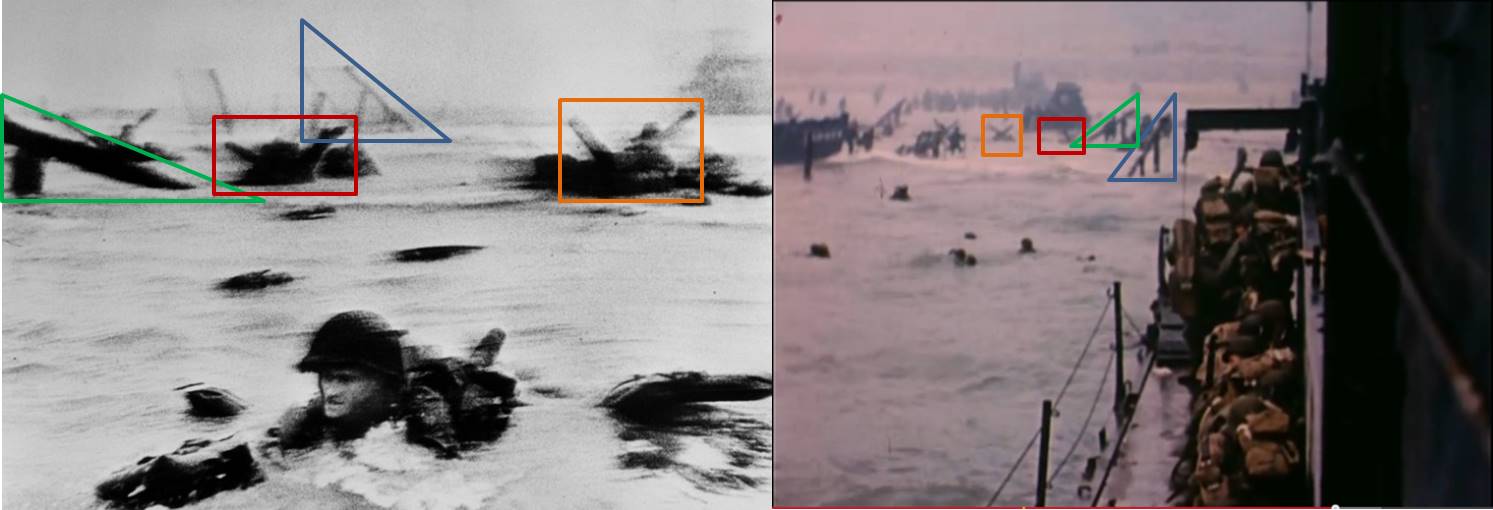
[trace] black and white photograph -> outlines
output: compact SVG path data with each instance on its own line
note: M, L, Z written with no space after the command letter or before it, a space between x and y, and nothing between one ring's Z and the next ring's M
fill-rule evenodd
M387 509L572 508L764 508L770 506L772 469L771 284L771 5L767 2L627 1L255 2L25 0L5 3L3 14L3 312L3 500L6 508L328 508Z

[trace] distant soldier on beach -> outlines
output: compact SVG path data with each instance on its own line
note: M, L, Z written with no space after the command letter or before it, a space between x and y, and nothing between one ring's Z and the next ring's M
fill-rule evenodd
M949 147L948 151L950 155L956 154L961 154L964 152L963 143L964 145L965 136L960 130L956 123L952 128L947 136Z

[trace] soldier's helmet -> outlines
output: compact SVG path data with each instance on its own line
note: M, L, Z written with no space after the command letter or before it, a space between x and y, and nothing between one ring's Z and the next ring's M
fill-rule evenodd
M318 329L312 338L306 356L294 367L301 372L314 372L333 366L356 366L390 376L403 377L405 371L401 341L406 331L392 328L383 317L373 312L359 310L339 313L331 318Z
M1221 177L1216 176L1206 181L1205 181L1201 188L1201 194L1204 196L1217 196L1223 189L1225 184Z
M1284 166L1283 155L1279 150L1271 149L1266 151L1262 154L1259 166L1264 167L1270 167L1283 168Z

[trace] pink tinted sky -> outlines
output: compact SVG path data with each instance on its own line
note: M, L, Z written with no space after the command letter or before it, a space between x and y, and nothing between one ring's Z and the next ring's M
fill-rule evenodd
M1206 65L1253 66L1249 72L1261 73L1261 66L1269 67L1268 73L1290 79L1304 67L1308 19L1305 2L1249 3L1073 3L879 2L859 3L774 3L774 16L782 15L773 32L775 83L792 88L814 72L837 73L853 67L888 64L895 70L916 66L918 77L936 85L944 69L949 76L1007 78L1015 59L1052 71L1069 63L1071 73L1096 72L1107 66L1186 66L1195 63ZM1311 19L1313 71L1320 74L1325 53L1325 4L1315 3ZM1135 58L1134 48L1163 42L1170 46L1170 56L1148 62ZM1088 60L1080 66L1074 65L1077 59Z

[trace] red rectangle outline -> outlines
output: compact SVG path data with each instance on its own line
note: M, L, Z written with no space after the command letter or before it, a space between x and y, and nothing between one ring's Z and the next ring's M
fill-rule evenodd
M1036 121L1037 137L1037 155L1086 155L1087 143L1086 135L1087 127L1087 120L1083 117L1038 117ZM1076 152L1072 151L1043 151L1042 146L1041 130L1043 121L1066 122L1079 122L1081 126L1080 132L1082 141L1080 149Z
M577 98L561 98L557 100L557 170L557 202L562 204L569 203L654 203L699 204L705 203L705 163L703 143L704 121L704 98L661 97L657 98L640 98L636 97L618 98L587 97ZM699 104L700 136L700 196L696 198L655 198L613 199L566 199L563 195L563 134L564 128L563 105L567 102L609 103L671 102L693 102Z
M213 196L357 196L359 192L359 120L357 115L323 115L267 114L260 115L246 114L217 114L212 116L212 187L211 191ZM352 140L353 152L352 156L354 172L353 176L354 188L351 192L277 191L245 191L241 192L219 191L218 187L217 160L217 138L216 127L219 119L234 120L306 120L310 119L333 120L353 120L354 134Z

